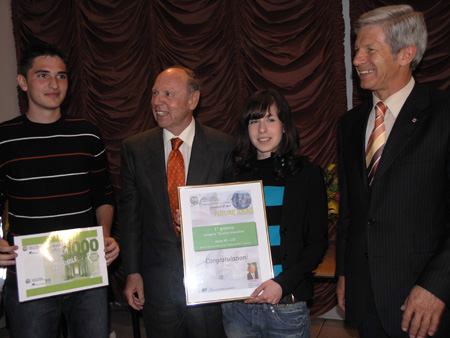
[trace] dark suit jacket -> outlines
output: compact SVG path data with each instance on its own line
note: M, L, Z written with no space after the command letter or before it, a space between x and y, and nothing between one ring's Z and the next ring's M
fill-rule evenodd
M285 182L285 188L281 213L280 234L280 252L282 259L282 272L273 279L283 288L283 297L292 293L299 301L306 301L313 297L312 271L319 265L328 246L328 225L326 193L322 171L320 167L305 160L303 169L294 175L287 176ZM250 171L236 177L233 181L250 181L254 180Z
M121 150L121 195L119 207L119 217L121 236L121 253L126 276L133 273L141 273L144 281L144 289L146 302L153 308L159 308L164 302L172 280L180 281L179 287L182 288L183 270L180 238L176 236L173 227L168 195L163 140L163 130L157 127L127 139L123 142ZM233 141L231 137L221 132L202 125L196 121L195 132L187 178L187 185L213 184L223 182L225 169L230 165L230 156L233 145Z
M339 131L340 181L341 192L340 215L338 223L337 274L345 276L346 284L346 317L352 325L358 326L363 316L371 285L378 314L387 333L392 336L400 336L402 312L400 308L414 285L420 285L449 305L450 301L450 218L449 196L450 192L450 93L435 90L416 84L398 116L386 144L371 189L368 184L365 161L365 134L368 117L372 107L372 102L365 103L351 110L341 118ZM448 309L441 323L447 321L447 329L441 324L440 333L450 338Z

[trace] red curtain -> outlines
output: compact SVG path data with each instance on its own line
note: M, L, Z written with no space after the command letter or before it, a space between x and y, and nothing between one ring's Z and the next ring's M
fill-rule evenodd
M119 147L123 139L155 125L150 106L152 84L159 71L173 64L185 65L195 70L202 85L202 95L196 118L203 123L229 133L233 133L239 112L245 100L254 90L272 87L278 90L289 100L300 135L302 152L324 167L336 161L334 132L338 117L346 111L345 76L343 53L344 27L341 4L335 1L321 0L254 1L246 0L209 1L103 0L12 0L12 14L18 59L24 45L41 40L56 45L70 56L70 91L64 107L69 113L86 118L99 126L106 144L112 180L116 190L120 189L120 168ZM25 95L20 98L22 112L26 109ZM316 306L325 309L334 306L320 303ZM333 295L334 287L327 287L328 293Z
M123 139L154 126L150 105L152 85L158 73L163 69L174 64L185 65L195 70L202 85L201 101L196 113L198 121L231 134L235 128L239 112L245 100L253 91L270 87L279 90L289 101L300 136L302 153L325 168L337 161L335 131L338 118L347 110L344 57L344 26L341 1L317 0L280 0L274 1L252 0L165 0L12 0L12 15L17 57L20 58L23 47L32 42L44 41L55 45L69 56L70 74L70 89L64 108L68 113L89 119L100 127L107 148L111 176L117 195L120 190L120 144ZM449 52L449 6L446 0L436 0L431 3L417 0L417 8L424 11L430 31L429 49L418 73L417 80L446 89L450 87ZM335 305L334 283L318 283L311 309L312 316L326 312ZM372 0L350 0L351 22L363 12L386 3ZM119 263L111 281L116 297L121 298L123 283ZM19 100L22 113L26 108L26 97L20 93ZM355 82L355 103L360 99L360 92ZM330 240L334 239L334 223L330 222Z
M255 90L271 87L279 90L290 102L301 138L303 153L324 166L335 162L335 142L333 132L337 117L346 110L346 103L343 55L343 24L341 4L324 0L294 1L277 1L275 5L267 1L253 1L231 0L226 1L86 0L12 0L12 13L18 58L24 45L36 41L44 41L56 45L70 56L70 92L65 105L68 112L88 119L100 126L108 151L111 173L115 187L119 188L119 146L124 138L154 126L150 105L152 84L159 71L173 64L185 65L195 70L202 84L202 95L196 118L202 123L233 134L241 106L247 97ZM20 108L25 109L24 96Z

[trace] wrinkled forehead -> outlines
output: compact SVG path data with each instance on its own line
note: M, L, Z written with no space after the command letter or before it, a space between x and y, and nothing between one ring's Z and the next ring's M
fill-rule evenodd
M359 30L357 34L355 42L355 46L360 47L360 45L364 45L376 43L385 43L386 40L385 27L380 25L363 25Z

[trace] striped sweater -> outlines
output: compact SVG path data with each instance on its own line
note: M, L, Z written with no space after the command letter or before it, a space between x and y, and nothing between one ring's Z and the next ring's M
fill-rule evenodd
M64 116L54 123L48 124L33 123L23 115L0 125L0 186L4 188L9 201L9 213L10 233L14 235L23 235L95 225L95 209L104 204L113 204L112 188L108 176L105 148L97 127L85 120L68 116Z
M273 158L271 157L267 159L254 161L254 169L252 172L252 179L257 180L262 180L263 182L267 220L270 239L271 253L274 271L274 275L277 276L282 272L282 260L280 248L281 241L280 236L280 232L281 214L284 195L285 178L275 179L274 175Z

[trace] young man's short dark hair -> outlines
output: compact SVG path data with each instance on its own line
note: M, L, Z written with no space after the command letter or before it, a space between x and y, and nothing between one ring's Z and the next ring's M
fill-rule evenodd
M34 59L40 56L49 56L53 57L57 56L62 59L66 67L67 73L69 69L67 57L58 49L51 45L44 43L39 44L34 44L27 47L23 52L22 56L20 60L20 66L19 73L26 78L28 72L32 67Z

